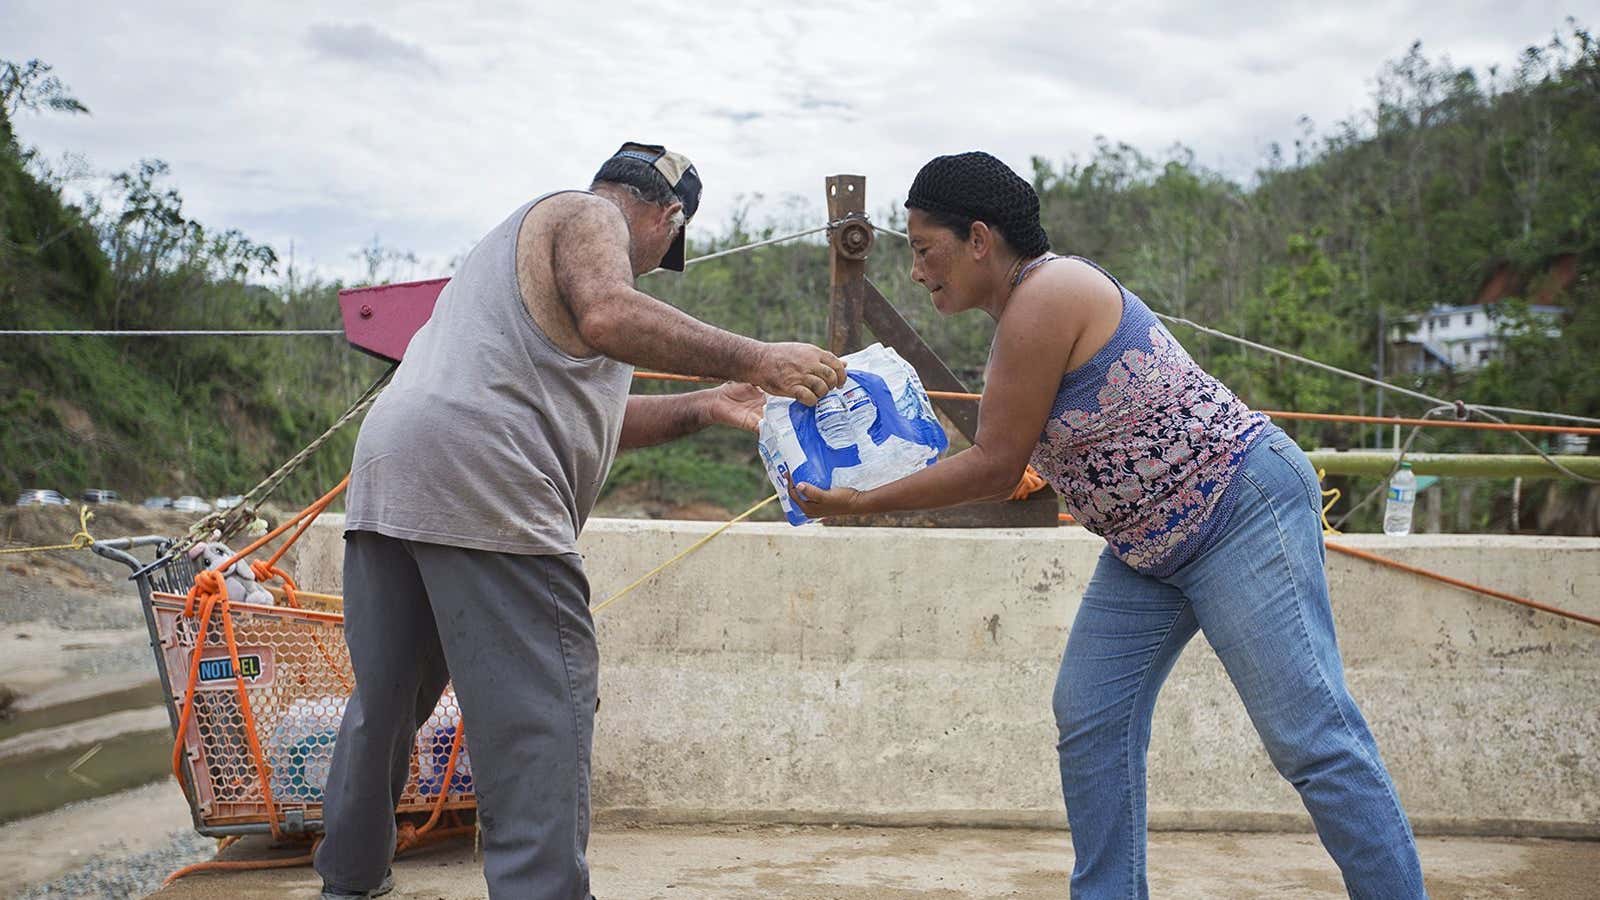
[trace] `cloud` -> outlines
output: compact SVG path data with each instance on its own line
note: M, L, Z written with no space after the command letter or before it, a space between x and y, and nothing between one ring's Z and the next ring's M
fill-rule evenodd
M739 110L724 108L718 108L710 111L711 116L728 121L736 125L742 125L763 118L765 114L758 110L749 109Z
M166 159L189 212L211 227L237 227L338 275L359 274L348 257L375 234L426 259L448 259L489 230L521 202L547 190L583 184L624 139L666 143L695 158L707 185L697 229L708 235L744 202L751 217L822 220L824 176L853 172L868 177L868 209L879 211L901 196L920 165L938 153L985 148L1025 174L1034 154L1055 161L1092 154L1096 134L1156 156L1180 140L1206 165L1248 179L1271 142L1293 142L1304 114L1324 129L1367 108L1379 68L1421 38L1429 59L1448 54L1457 65L1513 64L1521 48L1562 28L1567 9L1549 0L1466 0L1445 17L1423 0L1356 0L1344 5L1247 0L1225 5L1146 0L1110 5L1086 0L927 0L866 4L837 0L764 7L730 0L653 0L650 16L633 15L620 4L540 4L479 0L468 16L416 0L349 0L334 18L313 0L217 5L207 17L193 16L181 0L148 0L136 9L112 0L85 0L69 13L55 0L3 0L0 58L45 58L95 115L24 117L17 132L51 157L80 152L101 172L121 170L144 156Z
M808 111L825 110L837 110L850 111L855 108L853 104L846 101L817 97L809 91L805 91L792 99L797 108Z
M413 71L421 70L437 72L438 66L421 46L403 41L389 35L369 24L322 24L311 25L306 34L306 43L322 58L379 66L390 66Z

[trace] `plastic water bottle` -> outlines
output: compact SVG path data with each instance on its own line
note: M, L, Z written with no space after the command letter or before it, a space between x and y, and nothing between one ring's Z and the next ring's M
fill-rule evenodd
M1411 532L1416 495L1416 479L1409 462L1402 462L1390 480L1384 518L1384 533L1391 536L1405 536Z
M825 394L814 407L803 407L785 397L768 397L758 439L758 451L790 523L799 526L809 519L791 504L787 492L788 478L822 487L845 487L865 491L904 477L934 463L949 442L914 368L892 349L876 344L842 358L848 365L846 384Z

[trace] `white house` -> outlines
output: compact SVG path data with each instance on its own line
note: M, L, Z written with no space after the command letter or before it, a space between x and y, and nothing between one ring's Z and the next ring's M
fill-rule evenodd
M1389 338L1392 351L1391 371L1407 373L1428 373L1447 370L1466 371L1477 369L1499 355L1508 324L1504 322L1498 306L1491 304L1473 304L1458 306L1437 306L1422 314L1400 318L1390 330ZM1544 323L1551 336L1558 335L1563 308L1551 305L1529 306L1531 316Z

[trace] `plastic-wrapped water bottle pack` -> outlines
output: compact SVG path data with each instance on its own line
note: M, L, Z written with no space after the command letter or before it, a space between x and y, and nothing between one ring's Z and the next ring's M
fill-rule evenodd
M341 697L296 698L278 719L267 745L272 774L270 784L275 800L318 804L324 800L324 788L330 773L333 752L347 700ZM418 731L415 742L417 768L416 785L420 797L433 798L446 787L444 774L448 768L450 749L462 721L453 695L444 695ZM463 742L447 789L451 794L470 793L473 789L470 757Z
M451 747L457 731L461 726L460 714L453 706L447 707L442 701L427 722L420 728L416 739L417 785L419 794L424 797L435 797L445 786L445 774L448 768ZM470 793L474 789L470 759L465 741L462 742L448 788L448 793Z
M892 349L877 344L843 357L847 367L847 382L827 394L813 408L784 397L768 397L759 431L758 449L790 524L802 525L810 520L791 503L787 491L788 477L823 488L844 487L867 490L902 478L935 463L949 442L915 370Z
M346 704L345 698L325 696L317 698L296 698L279 719L268 744L271 769L271 790L276 800L314 803L323 801L323 790L329 774L333 749Z

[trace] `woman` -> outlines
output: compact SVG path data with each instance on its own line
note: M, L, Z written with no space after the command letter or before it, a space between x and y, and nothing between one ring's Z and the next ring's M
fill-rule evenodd
M1199 630L1219 655L1278 771L1297 788L1352 897L1425 897L1413 835L1370 731L1345 686L1324 577L1318 478L1294 441L1196 365L1142 301L1092 261L1050 253L1033 188L998 160L980 152L935 158L920 170L906 200L914 279L929 290L933 304L945 316L980 308L997 322L974 446L900 481L866 492L791 484L791 495L808 516L821 517L940 507L1007 495L1031 463L1063 497L1079 523L1108 540L1072 627L1054 695L1062 782L1075 853L1073 897L1146 897L1145 763L1155 696L1186 643Z

